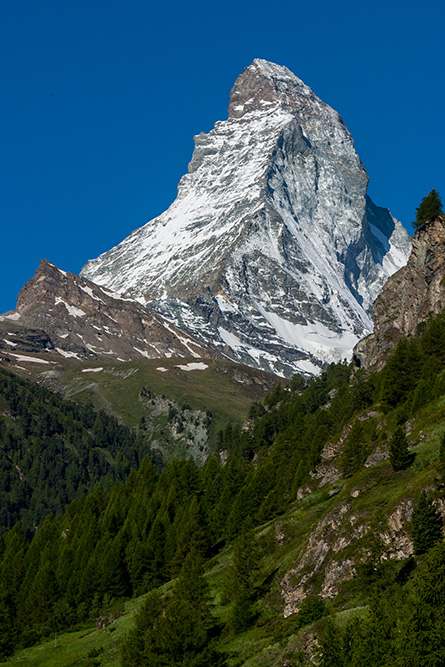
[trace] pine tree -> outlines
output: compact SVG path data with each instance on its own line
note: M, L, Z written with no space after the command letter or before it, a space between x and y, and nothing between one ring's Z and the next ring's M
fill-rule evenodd
M396 663L404 667L442 667L445 663L445 545L442 541L434 547L428 555L426 562L426 570L417 579L415 583L415 595L406 609L407 613L401 629L400 644L400 660Z
M187 556L169 601L162 601L155 590L147 598L136 618L136 623L124 643L121 654L123 667L167 667L219 667L223 657L214 650L212 637L214 625L207 598L207 585L203 575L201 558L195 551L191 551Z
M121 649L121 663L123 667L138 667L146 664L145 647L146 639L153 630L155 623L162 613L163 605L161 598L158 591L151 591L146 597L143 603L136 613L134 626L130 630L127 635Z
M326 623L323 636L320 642L319 651L321 658L319 664L320 667L343 667L344 663L343 658L341 630L336 627L330 618Z
M417 228L421 227L425 223L434 219L442 212L442 203L439 195L433 188L427 197L423 198L420 205L416 210L416 221L412 224Z
M419 501L413 510L412 519L412 537L414 552L417 555L425 553L433 546L442 539L442 520L441 516L424 490L423 489Z
M228 574L227 587L228 598L233 602L233 606L229 624L235 633L245 630L248 626L252 618L252 613L253 595L255 588L255 580L258 561L257 548L252 526L252 521L249 516L243 525L240 535L235 543L231 567Z
M196 496L192 500L181 522L181 528L178 533L177 540L177 547L175 555L171 564L171 568L173 572L179 571L187 554L193 549L203 557L207 547L205 518Z
M344 475L350 475L360 469L366 458L366 449L364 439L364 428L362 423L358 419L353 425L343 448L343 453L341 461L341 468Z
M400 426L397 427L392 436L389 443L389 455L391 466L394 471L400 471L405 469L411 465L413 459L411 454L409 452L407 439L404 431Z

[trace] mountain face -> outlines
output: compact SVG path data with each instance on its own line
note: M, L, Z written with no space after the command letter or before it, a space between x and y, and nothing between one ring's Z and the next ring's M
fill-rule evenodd
M354 350L354 357L357 364L367 369L374 366L377 371L384 366L388 354L402 337L409 337L415 334L418 324L427 320L430 315L437 315L445 310L445 216L441 215L416 231L412 240L412 250L408 263L390 278L377 298L372 309L374 324L374 332L359 342Z
M148 358L191 357L216 357L218 353L183 333L156 313L152 313L132 299L125 299L75 274L63 271L46 260L42 260L34 276L20 291L15 312L0 316L0 352L20 359L28 352L54 352L64 357L87 360L101 358L120 361Z
M389 276L406 263L410 247L409 235L388 210L375 206L367 196L368 176L354 148L353 140L339 114L317 97L312 90L286 68L257 59L238 78L231 92L228 121L217 122L211 132L194 137L195 149L186 175L180 180L177 197L169 209L83 268L81 275L120 294L137 300L233 359L283 375L317 372L323 364L349 356L358 339L372 330L371 306Z

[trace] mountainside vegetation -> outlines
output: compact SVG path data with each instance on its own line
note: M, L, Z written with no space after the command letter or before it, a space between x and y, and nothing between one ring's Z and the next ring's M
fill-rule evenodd
M0 368L0 532L13 527L19 520L26 533L32 534L48 514L59 514L74 498L83 496L98 485L105 489L110 489L116 481L126 479L131 469L137 468L144 457L150 454L150 448L145 439L103 411L94 411L91 405L81 405L64 400L57 394L8 372Z
M34 536L19 522L0 538L0 651L4 659L18 649L28 657L33 645L55 632L94 632L90 624L101 617L109 629L97 630L97 648L78 655L78 665L165 665L290 666L317 663L323 665L441 665L445 663L443 575L445 552L442 536L445 480L445 315L441 315L424 324L415 337L401 340L381 372L368 375L345 364L330 365L322 375L307 381L296 375L287 388L280 384L261 401L252 402L245 425L229 423L215 435L219 455L210 456L202 466L192 459L173 460L160 470L148 457L137 460L125 480L119 478L73 500L63 512L48 514ZM87 437L90 449L97 448L92 420L84 424L82 408L54 398L55 413ZM2 394L3 428L22 437L23 426L17 405ZM136 596L141 596L127 636L114 643L112 628L123 628L126 607L134 610ZM17 380L16 394L34 396L31 388ZM73 656L63 663L60 651L57 665L73 664ZM100 633L109 632L108 648L104 644ZM39 418L30 423L34 438ZM139 437L132 434L131 453ZM58 435L69 441L66 429Z

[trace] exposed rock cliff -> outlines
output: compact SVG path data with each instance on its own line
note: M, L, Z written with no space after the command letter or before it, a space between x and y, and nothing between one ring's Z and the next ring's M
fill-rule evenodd
M83 278L61 270L46 260L42 260L34 276L20 291L15 312L0 316L0 349L13 355L22 352L56 352L65 357L84 359L104 358L124 361L143 358L188 357L216 357L218 353L180 331L157 314L151 312L133 300L123 298Z
M390 278L373 305L372 312L374 323L374 332L359 342L353 351L357 364L367 369L371 367L380 368L384 365L387 354L394 348L401 337L414 335L417 326L431 314L438 314L445 309L445 215L440 215L433 221L427 223L415 232L412 242L412 252L407 264Z

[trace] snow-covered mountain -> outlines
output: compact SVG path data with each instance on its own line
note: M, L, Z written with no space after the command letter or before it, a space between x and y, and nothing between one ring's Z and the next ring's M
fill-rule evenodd
M238 78L231 92L228 121L217 122L211 132L194 137L195 149L186 175L180 180L177 197L168 210L136 231L114 248L85 264L82 275L123 295L137 299L187 331L212 344L236 360L287 376L296 371L315 374L323 364L349 356L357 340L372 330L370 307L389 276L406 263L411 246L407 232L388 210L375 206L367 195L368 176L354 148L353 140L339 114L316 96L312 90L286 68L257 58Z

